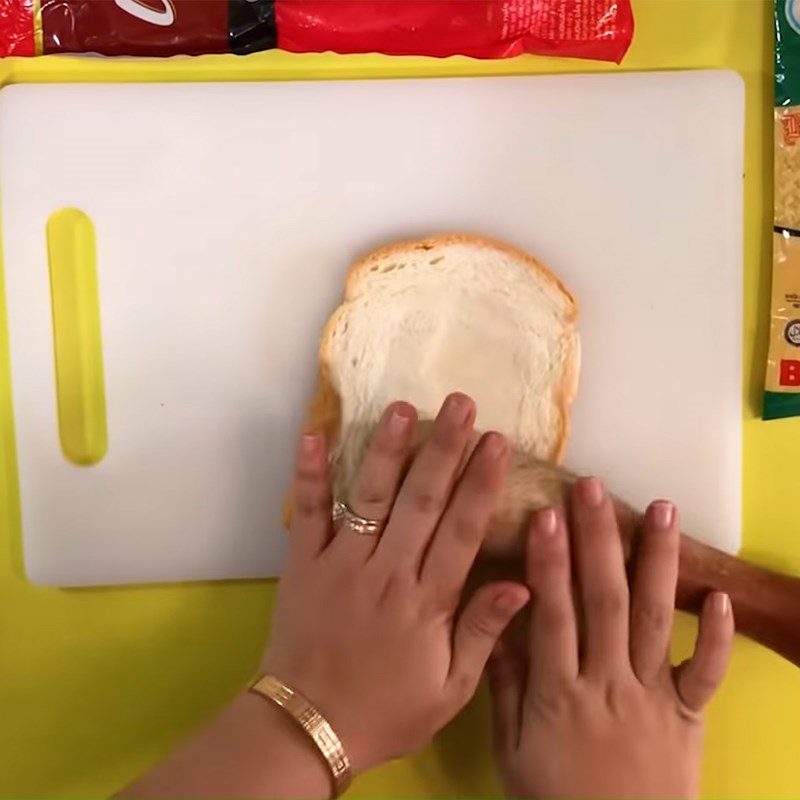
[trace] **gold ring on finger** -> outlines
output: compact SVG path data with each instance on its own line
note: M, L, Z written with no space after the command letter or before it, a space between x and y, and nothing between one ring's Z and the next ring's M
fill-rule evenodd
M386 520L378 520L366 518L357 514L345 503L336 499L333 503L332 518L335 526L345 526L352 532L359 535L374 536L379 536L386 524Z

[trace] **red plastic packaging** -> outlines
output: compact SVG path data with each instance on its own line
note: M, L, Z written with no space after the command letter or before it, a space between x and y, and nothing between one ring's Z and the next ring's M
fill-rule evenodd
M162 56L226 52L242 54L277 47L294 52L383 53L395 55L425 55L442 57L461 54L478 58L504 58L526 53L595 59L620 62L630 43L634 27L630 0L37 0L0 0L0 55L26 56L62 52Z

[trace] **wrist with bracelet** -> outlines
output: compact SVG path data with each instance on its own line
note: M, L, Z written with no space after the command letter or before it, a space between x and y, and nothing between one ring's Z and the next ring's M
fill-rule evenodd
M275 704L290 716L312 741L330 771L334 797L338 797L346 791L352 779L352 772L349 759L338 736L329 722L311 702L302 694L272 675L263 675L250 688L251 692Z

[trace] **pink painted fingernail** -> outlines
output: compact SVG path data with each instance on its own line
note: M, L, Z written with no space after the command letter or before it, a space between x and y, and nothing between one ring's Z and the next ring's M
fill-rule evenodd
M657 501L651 504L651 519L655 529L661 531L667 531L672 527L675 514L675 509L672 503L665 501Z
M443 409L445 416L455 424L462 425L466 423L472 413L474 406L472 399L463 393L453 393L446 398Z
M300 446L302 456L310 457L316 455L319 451L321 443L321 436L316 433L306 433L302 435Z
M484 446L487 454L490 458L498 460L504 457L508 449L507 443L505 439L501 434L495 432L491 432L486 435Z
M546 508L538 512L536 520L538 532L544 537L550 538L555 535L557 528L557 516L555 510L551 508Z
M408 409L403 406L396 406L391 409L388 421L388 429L391 435L398 437L407 432L412 421L413 417L408 413Z
M602 482L596 478L591 477L579 480L577 485L578 495L585 505L592 508L597 508L602 505L605 497L605 491Z
M727 616L730 612L730 598L725 592L715 592L712 598L712 605L715 612L722 616Z

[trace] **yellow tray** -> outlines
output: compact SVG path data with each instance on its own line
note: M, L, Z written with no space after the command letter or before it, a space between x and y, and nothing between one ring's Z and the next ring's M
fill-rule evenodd
M266 634L274 587L265 582L63 591L33 587L23 578L4 302L0 304L0 574L0 797L88 797L108 794L160 756L175 739L199 723L240 688L254 666ZM740 71L746 84L744 403L744 554L785 571L800 572L800 507L790 501L796 495L800 421L762 423L757 419L766 346L770 272L772 48L771 2L748 0L635 0L637 34L622 70L728 67ZM703 793L711 797L800 797L800 672L748 641L738 641L729 680L710 710ZM613 70L611 65L530 57L489 64L462 59L307 56L268 53L245 57L217 56L151 61L61 57L0 62L0 82L279 80L285 79L464 75ZM356 781L351 797L491 796L500 792L490 766L485 700L483 695L422 754L385 767ZM682 617L676 634L675 655L686 654L694 624ZM47 175L32 175L30 180L47 181Z

